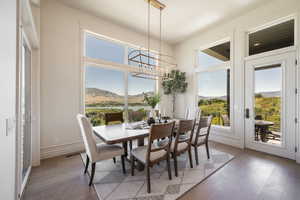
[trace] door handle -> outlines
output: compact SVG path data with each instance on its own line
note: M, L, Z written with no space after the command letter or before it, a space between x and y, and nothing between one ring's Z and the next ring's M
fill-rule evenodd
M246 108L245 112L245 116L248 120L250 117L250 113L249 108Z

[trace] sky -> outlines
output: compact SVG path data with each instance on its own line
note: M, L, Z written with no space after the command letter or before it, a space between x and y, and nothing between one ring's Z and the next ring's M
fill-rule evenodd
M86 69L86 88L97 88L113 92L120 95L124 95L124 80L125 76L124 72L100 67L88 66ZM86 38L86 56L93 58L97 58L123 64L124 62L124 55L125 57L124 47L118 44L117 44L103 40L96 39L96 38L88 35ZM128 94L133 95L140 94L144 92L154 91L155 87L155 81L153 80L134 77L129 74L128 79Z

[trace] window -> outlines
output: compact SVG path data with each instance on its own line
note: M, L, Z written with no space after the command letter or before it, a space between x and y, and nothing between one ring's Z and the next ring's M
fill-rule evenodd
M144 94L153 95L155 91L156 82L155 80L139 78L134 76L131 74L129 74L128 79L128 113L129 121L140 121L145 119L151 108L143 101L144 99Z
M144 103L144 94L153 94L155 91L157 80L140 78L133 75L138 64L133 62L128 63L126 52L132 52L135 54L140 53L133 50L138 49L124 43L111 42L114 40L100 39L100 36L96 36L90 33L85 33L85 53L84 57L85 77L85 99L85 112L88 118L90 118L93 126L103 125L105 121L104 117L105 113L118 112L123 112L124 119L128 121L140 121L145 119L150 109L151 108ZM107 66L103 60L112 62ZM155 62L150 60L151 64L155 65ZM147 51L142 51L142 53L147 54ZM148 62L148 60L143 60L143 62Z
M230 42L226 42L210 48L199 51L198 56L198 62L199 64L197 77L198 83L198 105L202 111L202 115L206 116L213 115L213 120L211 124L221 126L230 126Z
M85 107L86 115L90 118L92 123L94 126L99 125L103 125L105 122L104 115L108 112L124 112L124 101L125 103L124 95L124 72L99 67L87 66L85 76Z
M125 48L121 44L113 43L113 42L102 39L100 39L93 35L87 33L85 37L85 42L86 46L85 48L86 56L92 58L96 59L100 59L117 63L125 64L124 63Z
M273 26L251 33L249 33L249 56L278 49L296 45L295 44L294 39L295 20L293 19Z

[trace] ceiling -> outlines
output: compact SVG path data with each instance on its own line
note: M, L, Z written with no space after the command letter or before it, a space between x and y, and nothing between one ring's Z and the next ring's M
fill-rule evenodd
M259 6L260 5L273 0L160 0L167 6L163 11L163 21L162 25L163 29L163 39L172 44L175 44L182 41L194 33L202 31L211 26L233 18ZM115 23L142 33L147 33L147 3L143 0L63 0L59 0L69 6L82 10L111 21ZM153 7L151 10L151 35L155 37L159 37L159 11Z

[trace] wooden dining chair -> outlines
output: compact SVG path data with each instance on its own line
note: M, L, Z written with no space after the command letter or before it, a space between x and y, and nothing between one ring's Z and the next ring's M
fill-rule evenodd
M112 122L118 122L122 123L124 122L123 113L124 112L119 112L115 113L105 113L105 125L107 125Z
M133 177L134 175L135 161L137 160L145 165L146 169L147 183L147 192L149 193L151 192L150 175L150 167L166 159L167 163L168 174L170 181L172 178L170 164L170 157L169 159L170 151L170 146L172 139L172 133L176 122L171 122L169 123L152 125L150 129L150 133L148 139L148 145L146 146L136 148L131 151L131 173ZM156 141L159 139L163 139L158 142Z
M117 145L109 145L101 143L102 144L97 144L93 136L93 131L92 126L88 118L83 115L79 114L78 113L77 117L84 143L85 148L87 156L86 159L86 163L84 173L86 173L90 162L91 162L92 166L91 175L90 179L89 186L92 184L95 172L96 164L96 162L104 160L111 159L118 156L121 156L122 165L123 173L126 173L125 164L125 160L124 149L121 147Z
M105 113L105 125L109 125L111 123L124 123L123 112L117 112L115 113ZM126 141L123 145L125 149L126 147L126 152L128 152L127 143ZM132 149L132 141L129 141L129 147L131 151ZM116 163L116 159L114 157L113 159L114 163Z
M178 174L177 157L178 156L183 153L188 152L189 155L190 167L193 168L193 165L191 151L191 142L193 134L193 132L195 124L195 120L180 120L179 123L176 133L175 138L172 142L171 145L171 153L174 160L175 175L177 178Z
M197 165L199 164L198 153L198 147L202 145L205 145L207 154L207 158L210 159L210 155L209 151L208 140L210 132L211 124L212 120L212 116L201 116L199 120L198 125L192 139L191 146L194 147L195 156L196 164Z

